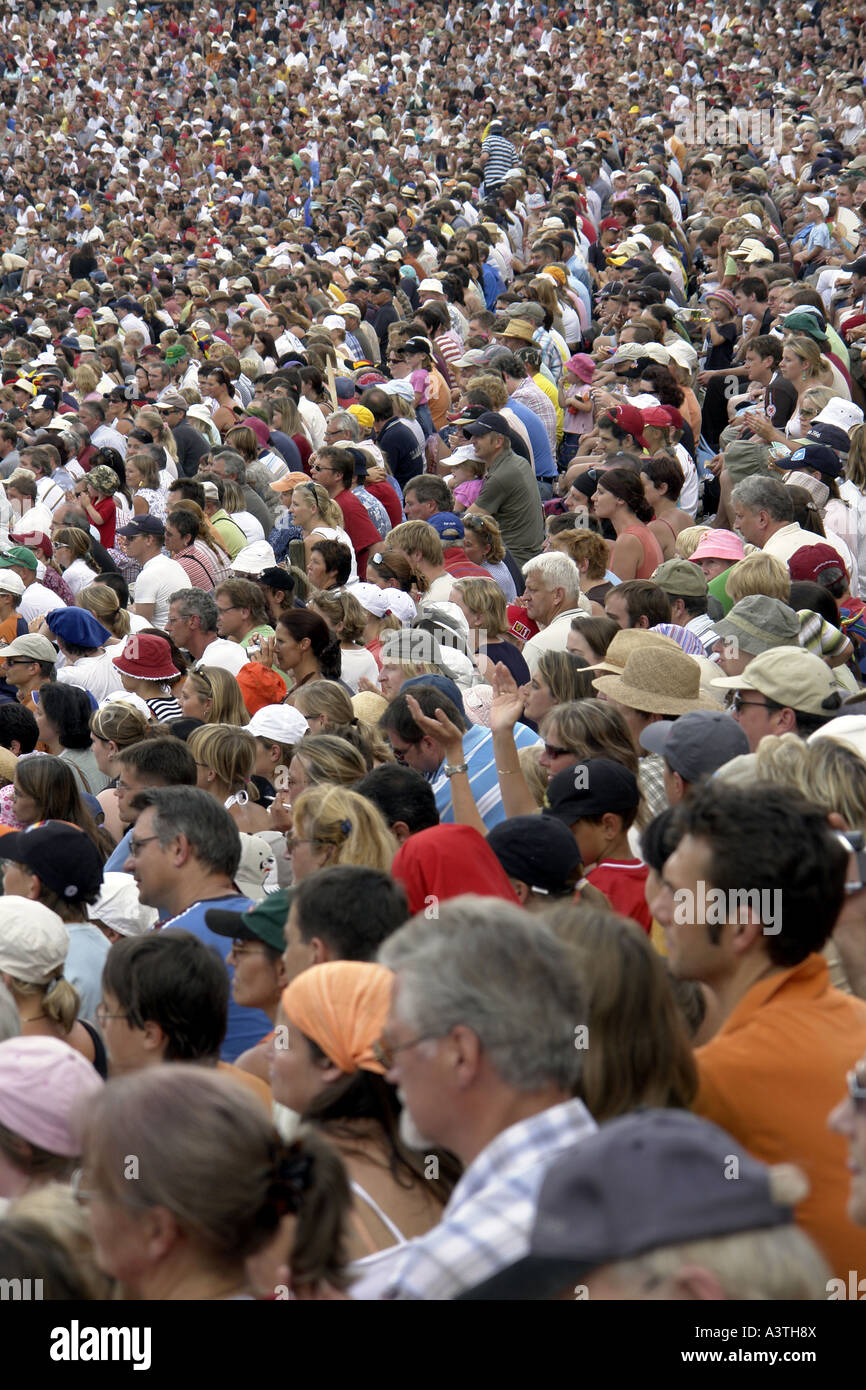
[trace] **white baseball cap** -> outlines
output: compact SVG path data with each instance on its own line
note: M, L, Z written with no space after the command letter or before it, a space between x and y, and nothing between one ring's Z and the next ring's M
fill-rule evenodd
M243 548L235 557L231 564L232 571L241 574L260 575L265 569L276 567L276 557L272 547L266 540L260 540L252 543Z
M59 915L39 902L13 895L0 897L0 970L26 983L44 983L51 979L65 963L69 947L69 934Z
M245 727L247 732L254 736L279 743L292 745L299 742L310 729L307 720L298 710L290 705L265 705L254 713Z

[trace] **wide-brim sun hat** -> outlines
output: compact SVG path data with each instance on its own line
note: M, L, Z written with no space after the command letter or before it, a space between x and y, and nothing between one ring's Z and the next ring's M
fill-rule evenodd
M112 663L117 670L134 678L143 680L163 683L178 678L181 673L174 665L171 655L171 650L166 639L151 634L132 634L128 639L121 654L113 659Z
M676 717L694 710L719 708L716 704L700 694L701 671L697 663L673 644L674 651L662 651L655 647L634 650L629 657L621 675L607 675L593 680L593 687L612 701L643 712Z

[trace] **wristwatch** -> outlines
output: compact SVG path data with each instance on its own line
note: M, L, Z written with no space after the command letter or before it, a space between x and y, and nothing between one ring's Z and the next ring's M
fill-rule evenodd
M449 779L455 775L468 772L468 764L464 762L459 764L451 765L445 764L443 768L444 775Z

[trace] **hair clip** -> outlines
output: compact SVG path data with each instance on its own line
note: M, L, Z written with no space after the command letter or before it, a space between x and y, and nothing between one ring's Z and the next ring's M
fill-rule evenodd
M340 822L340 830L344 836L348 836L352 829L352 822L347 818Z

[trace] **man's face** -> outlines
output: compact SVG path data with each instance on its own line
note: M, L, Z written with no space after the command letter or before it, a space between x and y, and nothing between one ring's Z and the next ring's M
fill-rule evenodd
M546 625L554 615L558 604L558 597L562 591L546 587L542 576L536 573L532 573L527 577L524 593L527 615L537 623L542 626Z
M771 734L778 734L785 731L782 710L768 706L766 697L756 690L744 689L735 691L732 709L733 718L741 725L749 740L750 752L755 752L762 739Z
M155 1049L147 1046L147 1031L129 1021L116 996L104 988L102 994L102 1003L104 1007L103 1035L109 1059L109 1068L111 1076L125 1075L162 1062L162 1048Z
M407 520L421 520L426 521L439 510L434 501L420 501L414 489L407 489L404 495L404 509Z
M618 624L622 630L633 626L625 600L621 596L617 595L615 590L611 590L605 600L605 615Z
M316 953L311 943L306 943L302 938L296 905L292 903L284 930L285 946L282 960L287 986L301 973L316 963Z
M400 1120L400 1132L404 1142L423 1150L431 1146L456 1147L452 1136L456 1097L453 1090L455 1072L445 1053L446 1039L419 1039L417 1030L405 1020L400 1011L401 979L397 973L392 993L390 1009L383 1034L383 1043L390 1052L392 1064L385 1076L397 1089L404 1108Z
M396 732L388 731L388 738L394 755L398 762L424 775L437 771L442 762L443 756L441 746L430 738L424 737L419 743L413 744L406 743Z
M735 500L733 504L734 515L733 519L734 529L740 533L744 540L761 548L765 539L759 515L745 508Z
M180 610L180 604L176 602L170 605L169 614L165 624L165 630L179 648L188 650L188 644L193 627L192 620L182 617Z
M5 678L9 684L18 687L25 687L36 679L39 673L39 664L25 657L9 657L5 661L2 668Z
M771 376L774 364L772 358L762 358L757 352L747 351L745 359L745 363L747 370L748 380L752 382L756 381L763 382L769 367Z
M93 411L89 410L86 406L82 406L79 411L79 415L81 422L92 435L98 429L101 422L98 416Z
M125 764L121 764L120 773L114 789L117 800L118 817L122 825L128 829L137 822L138 814L130 805L133 798L150 784L140 781L137 770Z
M336 469L327 458L322 458L317 454L312 457L310 464L311 475L314 481L321 484L329 492L336 487L339 481L339 475Z
M176 886L178 875L182 870L176 869L172 861L172 845L162 846L156 836L154 827L155 811L149 807L138 816L130 842L130 854L124 866L124 872L132 873L138 886L140 901L146 905L162 909L171 901L171 893Z
M233 604L227 595L222 595L216 599L217 609L217 633L221 638L230 639L243 635L249 619L249 610Z
M663 929L669 966L676 978L698 980L710 984L719 976L728 973L733 960L731 940L736 928L722 924L712 930L719 935L718 944L713 945L706 923L706 906L712 887L709 874L711 858L709 847L704 841L687 834L665 863L658 894L648 905Z
M243 355L250 341L241 329L239 325L234 325L230 331L230 338L232 347L234 351L239 357Z

